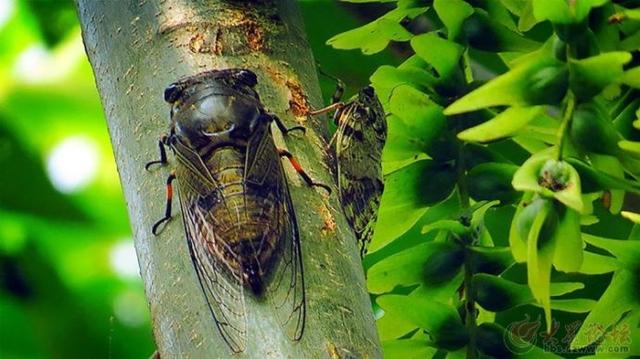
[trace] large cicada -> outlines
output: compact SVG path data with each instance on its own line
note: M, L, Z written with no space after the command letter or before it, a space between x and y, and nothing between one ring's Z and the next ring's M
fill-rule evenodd
M311 116L335 110L333 119L338 128L331 142L335 142L335 157L336 177L339 193L340 201L347 220L353 230L360 245L361 256L366 255L367 247L372 238L384 185L381 163L382 151L386 141L387 131L386 117L381 104L372 87L368 86L362 89L353 97L345 102L340 102L344 86L338 79L338 86L333 98L333 104L323 109L311 112Z
M245 351L247 338L247 312L245 304L245 292L270 303L282 326L292 341L301 339L305 323L305 290L299 231L280 156L287 156L298 171L309 184L323 186L312 181L302 170L290 153L276 148L270 129L273 121L285 132L302 127L287 129L279 119L265 110L254 88L258 78L253 72L243 69L227 69L204 72L173 83L165 90L164 97L171 106L171 132L160 140L160 160L148 163L146 167L156 163L167 164L166 145L174 152L176 160L175 170L167 179L167 206L165 216L153 226L153 233L157 235L162 225L171 218L172 180L177 180L182 214L189 250L202 289L212 315L222 336L233 352Z

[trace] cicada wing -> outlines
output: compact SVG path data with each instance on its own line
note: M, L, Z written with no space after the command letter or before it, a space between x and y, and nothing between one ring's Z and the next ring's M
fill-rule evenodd
M362 108L358 103L344 110L339 119L339 125L336 142L337 181L341 204L347 220L354 231L359 244L362 257L366 253L366 249L372 238L381 197L384 187L381 164L382 150L386 137L386 121L384 117L384 113L375 108Z
M247 335L247 315L241 273L222 261L214 253L214 243L222 244L216 232L221 227L212 213L197 205L203 201L211 201L211 196L222 196L217 187L213 186L209 183L200 181L201 176L196 176L185 169L177 174L179 196L190 254L198 277L199 283L205 296L208 306L221 335L233 352L241 352L246 349ZM228 247L229 254L233 255L233 251Z
M277 201L275 215L277 219L278 228L276 232L279 236L278 241L279 260L274 264L267 288L267 297L277 319L289 338L298 341L302 336L305 323L306 305L302 259L299 233L295 214L281 160L271 134L269 124L264 125L257 129L248 143L245 181L250 184L263 186L273 192Z
M299 340L302 336L304 329L306 317L306 304L304 276L300 238L293 206L286 183L284 183L282 194L285 202L283 209L279 214L283 225L283 248L282 257L275 269L273 279L269 287L270 299L277 317L281 325L292 340Z

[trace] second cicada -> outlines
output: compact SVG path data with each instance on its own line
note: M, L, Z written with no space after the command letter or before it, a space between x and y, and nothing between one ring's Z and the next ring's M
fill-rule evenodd
M276 148L271 132L273 121L285 133L294 129L305 130L300 127L289 129L274 115L266 111L255 89L257 77L252 71L244 69L211 70L177 81L165 89L164 98L171 106L170 114L171 124L169 134L160 140L160 160L148 163L146 168L154 164L168 164L165 147L169 147L175 155L176 163L167 181L167 200L165 216L152 227L155 235L171 217L173 181L177 181L182 215L188 245L195 270L213 318L224 340L233 352L243 352L247 347L248 322L245 301L247 293L270 304L283 329L293 341L301 339L305 323L305 290L300 238L297 221L280 157L285 155L309 184L323 186L314 182L302 170L290 153Z
M333 98L333 104L323 109L310 112L309 115L316 115L336 110L333 117L337 130L330 143L335 143L335 153L336 181L338 186L340 202L347 220L352 228L359 243L361 256L364 257L373 236L384 185L381 161L383 148L386 141L387 131L386 117L381 104L373 88L369 86L362 89L354 96L345 102L341 102L344 86L341 81L336 79L339 83Z

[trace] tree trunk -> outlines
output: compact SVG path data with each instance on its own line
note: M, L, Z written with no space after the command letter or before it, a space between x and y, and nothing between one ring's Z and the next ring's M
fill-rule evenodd
M164 181L169 169L146 172L143 164L158 157L157 139L168 128L169 108L161 96L165 87L179 78L210 69L237 67L249 68L259 75L258 90L266 108L275 113L289 126L301 124L307 127L306 135L291 134L284 140L278 131L273 131L277 143L293 152L314 178L325 183L333 182L325 162L325 119L310 119L304 115L309 106L319 107L321 103L314 62L304 36L304 27L295 1L205 1L165 0L112 1L76 0L86 49L92 65L106 115L133 231L141 272L150 306L154 333L159 353L164 358L188 357L195 358L228 357L230 353L220 336L208 309L189 256L182 223L178 213L158 237L152 235L151 226L164 212ZM363 274L354 239L337 202L337 196L304 186L288 164L284 162L300 227L307 297L307 321L302 341L295 343L279 335L282 330L270 321L249 320L247 357L293 358L306 357L377 357L381 355ZM249 301L247 310L254 318L267 317L266 306Z

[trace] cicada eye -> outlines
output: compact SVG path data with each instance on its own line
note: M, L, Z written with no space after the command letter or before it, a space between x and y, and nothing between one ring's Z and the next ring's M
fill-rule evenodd
M253 87L258 84L257 83L257 75L251 71L249 70L244 69L239 71L237 75L238 79L246 84L251 87Z
M164 94L164 100L169 103L173 103L177 101L181 95L181 89L177 86L175 84L171 84L165 89Z

